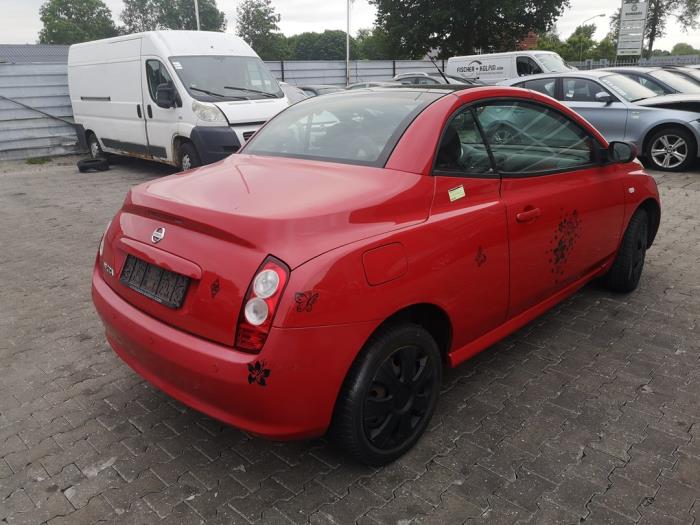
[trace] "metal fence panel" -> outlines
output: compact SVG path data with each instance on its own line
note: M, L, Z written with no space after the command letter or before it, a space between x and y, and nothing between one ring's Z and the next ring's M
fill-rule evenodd
M41 156L73 153L77 152L77 137L73 127L59 118L72 122L72 110L68 94L67 64L0 64L0 160L21 159ZM51 118L31 109L24 107L16 102L41 110L58 118Z

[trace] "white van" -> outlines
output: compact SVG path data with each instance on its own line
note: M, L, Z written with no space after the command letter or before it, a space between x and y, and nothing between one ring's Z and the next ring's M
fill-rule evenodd
M452 57L448 59L446 74L456 75L471 80L477 80L489 84L493 84L513 78L543 73L558 73L572 70L557 53L548 51L521 51Z
M254 51L239 37L226 33L195 31L153 31L72 45L69 50L68 67L69 90L75 119L93 157L99 157L105 152L135 156L175 165L185 169L217 161L235 152L267 120L290 104L275 78Z

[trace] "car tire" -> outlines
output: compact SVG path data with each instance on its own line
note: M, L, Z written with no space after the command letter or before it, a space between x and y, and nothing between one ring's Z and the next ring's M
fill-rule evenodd
M369 340L352 366L345 380L335 408L330 430L330 436L337 449L364 464L379 466L392 462L413 447L428 426L438 400L442 371L442 361L439 348L432 336L420 325L406 322L386 326L377 331Z
M647 212L639 208L631 218L614 261L604 280L605 285L612 291L623 293L629 293L637 288L643 270L648 242L649 221Z
M201 161L198 153L194 145L190 142L183 142L178 151L178 165L183 172L201 166Z
M77 162L78 170L82 173L90 171L105 171L109 169L109 164L107 159L101 158L90 158L88 159L84 159Z
M107 157L100 145L99 141L94 133L90 132L87 138L87 144L91 159L97 160L98 159L106 159Z
M697 156L697 144L693 135L683 127L674 126L663 128L653 133L647 141L644 153L647 163L651 169L655 169L663 171L684 171L690 168Z

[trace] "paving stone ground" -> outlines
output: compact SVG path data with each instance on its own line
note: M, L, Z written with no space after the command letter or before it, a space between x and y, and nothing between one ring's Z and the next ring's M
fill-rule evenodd
M38 166L16 163L0 164L0 517L2 523L86 524L104 520L115 523L339 523L522 523L545 524L592 523L693 524L700 518L700 172L658 176L664 208L661 227L639 289L629 296L613 295L593 285L463 366L446 374L437 414L429 431L408 455L383 470L348 463L322 440L280 444L256 439L187 408L149 386L116 357L106 343L90 298L90 275L99 237L131 185L167 174L170 169L144 162L123 160L106 173L79 174L71 157Z

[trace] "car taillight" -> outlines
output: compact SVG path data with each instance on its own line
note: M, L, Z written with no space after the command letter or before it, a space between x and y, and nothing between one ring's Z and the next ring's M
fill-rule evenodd
M258 270L250 284L246 293L239 317L236 333L235 344L236 348L248 352L259 352L262 348L270 331L276 310L289 277L289 269L286 264L272 256L268 256Z
M100 241L98 249L98 254L100 258L102 257L104 249L105 238L108 231L111 225L112 220L110 220L107 225Z

